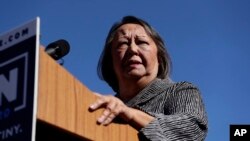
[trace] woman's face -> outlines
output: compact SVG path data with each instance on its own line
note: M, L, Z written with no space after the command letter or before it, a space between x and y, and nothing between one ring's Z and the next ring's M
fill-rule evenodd
M117 32L112 43L112 56L114 68L118 81L122 81L128 79L134 79L147 78L151 79L156 78L158 71L158 67L159 65L157 57L157 47L155 43L152 39L146 32L144 28L140 25L136 24L125 24L123 25L117 29Z

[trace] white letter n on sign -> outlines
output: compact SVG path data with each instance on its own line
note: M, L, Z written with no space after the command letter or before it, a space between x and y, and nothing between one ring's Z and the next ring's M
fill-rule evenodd
M17 89L18 79L17 81L18 75L18 70L19 69L15 68L11 70L10 69L9 76L9 80L2 74L0 74L0 106L2 106L2 99L3 95L5 96L8 101L8 102L12 102L12 101L16 100L17 96Z

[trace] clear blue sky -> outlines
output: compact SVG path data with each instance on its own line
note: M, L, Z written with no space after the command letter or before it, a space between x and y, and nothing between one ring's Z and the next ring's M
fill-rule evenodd
M92 0L0 0L0 34L25 22L38 16L41 18L41 43L45 46L54 41L60 39L65 39L70 42L71 50L69 54L65 58L65 68L92 90L105 94L114 94L108 85L97 77L96 68L99 57L108 31L111 25L125 15L134 15L142 18L149 22L161 35L165 41L173 62L172 80L176 81L190 81L200 88L206 107L209 119L209 130L207 141L229 141L229 124L250 124L250 94L248 88L250 88L250 48L249 44L250 38L250 0L211 0L207 1L203 0L161 0L157 1L141 0L129 0L125 1L111 0L100 1Z

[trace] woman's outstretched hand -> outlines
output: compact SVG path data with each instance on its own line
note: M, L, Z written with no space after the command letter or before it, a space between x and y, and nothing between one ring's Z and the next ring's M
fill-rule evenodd
M91 111L94 111L100 108L104 108L104 110L102 114L97 120L98 123L106 126L107 125L108 125L118 116L135 128L138 129L145 127L148 123L152 121L155 118L150 115L137 109L132 108L127 106L119 99L118 98L111 95L102 95L98 93L93 93L98 96L98 99L93 103L89 107Z
M121 100L111 95L102 95L98 93L93 93L98 96L98 98L95 102L90 105L90 110L95 111L95 110L100 108L104 108L104 110L102 114L97 120L98 123L103 125L107 125L111 123L115 117L119 116L120 117L124 120L126 121L130 121L133 117L133 113L132 115L133 110L134 109L130 108L124 104Z

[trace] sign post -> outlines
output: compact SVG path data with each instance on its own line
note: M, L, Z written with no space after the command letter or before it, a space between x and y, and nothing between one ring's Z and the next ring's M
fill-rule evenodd
M35 141L35 131L37 103L38 73L38 60L40 40L40 20L41 19L37 18L29 22L4 34L0 35L0 141Z

